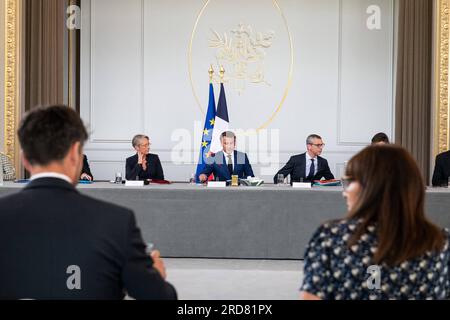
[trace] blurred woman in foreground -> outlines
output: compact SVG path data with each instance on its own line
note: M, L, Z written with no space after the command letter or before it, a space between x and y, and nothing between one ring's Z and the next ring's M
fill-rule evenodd
M442 230L427 219L424 211L425 185L420 172L413 158L402 148L391 145L369 146L351 159L346 168L346 177L343 178L344 196L347 200L348 212L347 218L340 221L326 223L319 228L312 237L305 254L304 279L301 289L302 299L433 299L446 299L450 298L449 262L450 255L449 246L450 236L448 230Z

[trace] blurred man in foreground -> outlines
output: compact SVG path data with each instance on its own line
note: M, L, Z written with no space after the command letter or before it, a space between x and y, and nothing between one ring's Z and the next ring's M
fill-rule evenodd
M24 167L31 173L31 182L20 192L0 199L0 299L124 299L125 291L132 297L138 299L176 299L176 293L173 287L165 281L165 268L158 252L153 252L152 257L147 256L141 234L132 211L82 195L75 189L83 164L83 145L88 136L80 118L72 109L62 106L35 109L25 117L18 131Z

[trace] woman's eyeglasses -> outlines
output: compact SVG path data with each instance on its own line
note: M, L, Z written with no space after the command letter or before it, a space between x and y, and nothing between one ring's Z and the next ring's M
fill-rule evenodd
M351 177L345 176L341 178L341 182L344 190L345 191L349 188L350 184L355 181L355 179Z

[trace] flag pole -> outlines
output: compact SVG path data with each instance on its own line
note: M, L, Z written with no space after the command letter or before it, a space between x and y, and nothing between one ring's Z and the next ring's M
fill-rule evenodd
M223 66L221 66L220 71L221 84L222 83L223 83L225 72L225 70Z
M211 64L209 71L208 71L210 79L210 83L213 83L214 74L214 70L212 65Z

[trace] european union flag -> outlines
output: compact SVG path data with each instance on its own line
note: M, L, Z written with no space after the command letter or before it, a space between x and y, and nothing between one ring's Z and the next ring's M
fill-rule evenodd
M216 111L215 104L215 100L213 84L210 82L210 88L208 109L207 111L204 128L202 134L202 139L200 153L199 161L197 166L196 175L196 182L199 183L199 176L207 164L212 160L212 156L210 151L212 138L213 138L213 132L215 124Z

